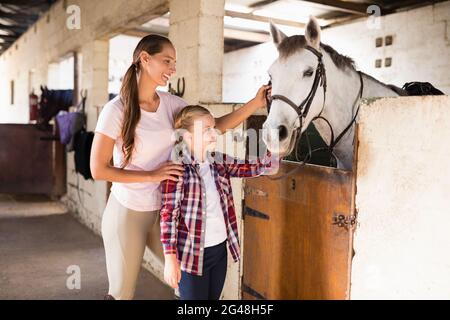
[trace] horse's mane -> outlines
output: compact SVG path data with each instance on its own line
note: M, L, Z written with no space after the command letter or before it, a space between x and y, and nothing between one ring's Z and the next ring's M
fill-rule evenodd
M293 54L298 50L303 48L307 45L307 41L303 35L295 35L288 37L284 38L282 42L279 44L278 49L281 58L286 58ZM354 60L350 57L338 53L335 49L328 45L320 42L320 47L329 54L333 62L337 68L344 71L348 68L357 72ZM382 82L378 80L373 77L363 73L367 77L372 80L392 90L399 95L402 96L408 95L406 91L400 88L393 85L389 85Z
M288 57L294 53L299 49L304 48L307 44L305 37L302 35L295 35L293 36L287 37L279 44L278 49L280 57L284 58ZM330 46L326 44L321 43L320 45L323 50L329 54L331 58L334 63L339 69L344 70L348 68L356 70L354 60L347 56L338 53L335 49Z

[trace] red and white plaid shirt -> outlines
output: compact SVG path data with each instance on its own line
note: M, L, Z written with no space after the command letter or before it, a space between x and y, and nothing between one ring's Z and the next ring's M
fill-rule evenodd
M161 183L162 199L162 206L160 212L161 240L165 254L176 254L179 261L181 270L196 275L202 275L206 217L206 190L203 180L198 171L199 167L198 161L189 154L190 162L183 161L184 173L177 182L166 180ZM240 160L221 153L213 153L214 161L210 161L210 167L219 195L227 232L228 247L234 260L238 261L240 257L240 252L237 221L232 193L230 177L254 177L278 168L279 158L274 156L268 151L261 161L260 157L253 162Z

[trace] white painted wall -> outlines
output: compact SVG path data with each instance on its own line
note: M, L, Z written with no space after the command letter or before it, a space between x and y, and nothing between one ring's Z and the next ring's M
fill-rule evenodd
M358 68L384 82L402 86L405 82L418 81L428 81L446 93L450 94L450 47L450 1L385 16L380 18L380 29L369 29L366 19L361 21L328 29L323 32L323 42L332 46L339 52L354 58ZM383 37L393 35L393 45L375 48L375 38ZM384 60L388 57L392 57L392 67L384 67ZM383 68L375 68L375 59L383 59Z
M260 86L267 83L269 79L267 72L268 69L278 55L276 47L270 42L230 52L224 55L223 74L223 101L231 103L240 102L245 102L253 98Z
M139 37L136 37L124 35L119 35L110 39L109 44L110 49L109 52L109 81L108 92L110 93L119 94L122 78L131 64L133 52L140 39Z
M47 83L48 88L56 90L73 89L74 87L74 60L73 55L69 57L61 60L60 62L49 65ZM36 87L35 90L39 90Z
M380 17L380 29L369 29L367 18L347 24L323 30L322 35L322 42L331 45L340 53L350 56L355 60L357 68L381 81L401 86L407 82L415 81L430 82L449 95L450 93L450 22L450 1L403 12ZM271 63L277 58L278 54L272 43L266 43L224 54L223 102L245 102L255 93L257 88L268 80L267 70ZM375 47L375 38L392 35L394 40L392 46ZM392 58L392 67L384 67L384 60L387 56ZM383 68L375 68L375 59L383 59Z
M446 96L383 98L364 105L360 108L356 206L358 211L358 225L354 237L354 245L355 255L353 259L351 283L351 299L450 299L450 178L450 150L445 142L450 140L450 97Z

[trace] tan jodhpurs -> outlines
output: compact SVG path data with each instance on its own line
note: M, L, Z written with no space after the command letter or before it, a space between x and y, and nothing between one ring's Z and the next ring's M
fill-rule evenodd
M118 300L127 299L132 299L134 295L137 280L146 245L163 266L164 259L162 247L160 240L160 225L159 210L143 212L129 209L119 203L112 193L111 193L104 211L101 228L106 258L106 264L109 283L109 290L108 294Z

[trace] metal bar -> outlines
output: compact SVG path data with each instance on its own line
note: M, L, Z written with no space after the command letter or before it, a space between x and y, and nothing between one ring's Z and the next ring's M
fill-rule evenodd
M259 293L255 290L253 289L249 286L244 283L242 283L242 291L251 295L260 300L267 300L267 298L263 296L263 295Z
M244 208L244 213L245 217L247 215L267 220L270 220L270 218L268 215L261 212L253 209L246 206Z

